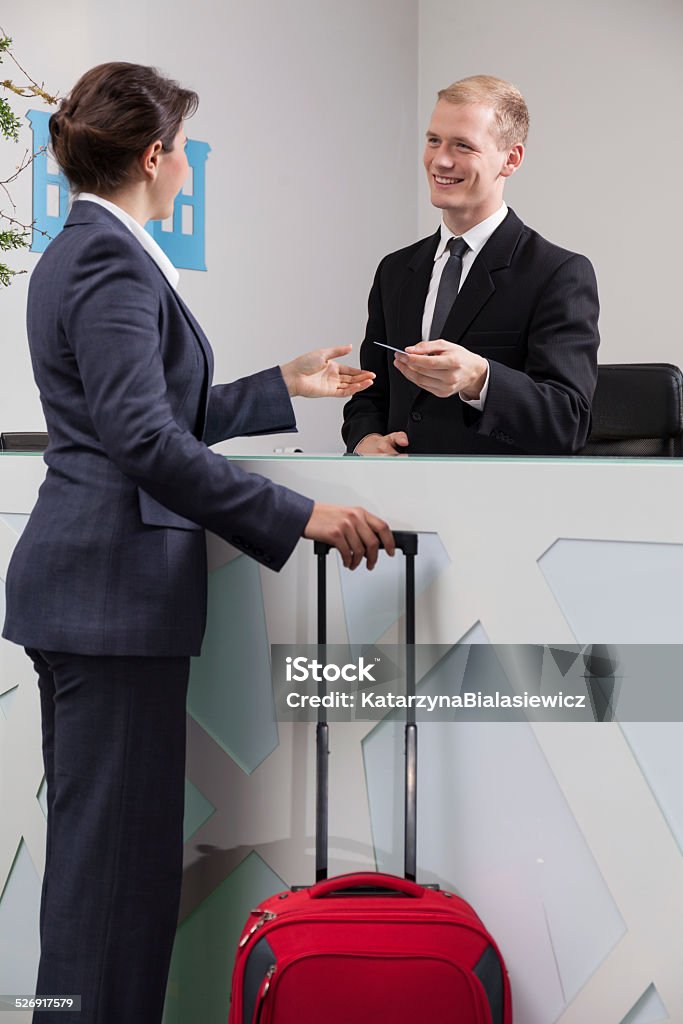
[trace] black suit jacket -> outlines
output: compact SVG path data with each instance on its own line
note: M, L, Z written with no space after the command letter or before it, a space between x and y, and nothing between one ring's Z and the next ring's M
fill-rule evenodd
M553 245L524 224L511 209L476 257L443 328L442 337L486 357L490 366L489 388L483 413L472 409L456 395L446 399L438 398L410 383L393 366L393 353L372 343L378 340L402 349L421 340L421 323L440 232L385 257L379 265L369 299L367 331L361 350L361 365L377 374L373 387L353 397L344 409L343 436L350 452L366 434L406 430L411 444L407 451L417 454L569 454L583 447L590 429L590 408L597 377L598 311L597 284L592 266L586 258Z
M28 296L28 334L35 377L40 391L50 440L45 457L48 468L35 508L13 554L6 584L7 610L3 636L28 647L88 655L184 656L198 654L205 626L207 578L204 527L271 568L280 569L299 540L313 507L310 499L241 469L206 446L228 437L293 429L296 419L278 366L230 384L212 387L213 357L207 338L185 304L126 226L98 204L79 200L33 272Z

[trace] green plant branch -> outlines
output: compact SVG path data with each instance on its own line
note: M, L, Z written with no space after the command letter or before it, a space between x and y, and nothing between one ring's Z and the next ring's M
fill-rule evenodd
M0 218L15 226L23 232L27 232L34 231L44 237L51 239L49 233L35 227L35 220L29 224L26 224L0 211Z
M18 141L19 131L22 125L20 118L16 116L7 102L4 98L0 97L0 134L7 138Z
M25 226L21 225L22 230L15 229L11 229L0 231L0 250L5 251L25 247L28 243L28 239L24 229Z
M15 173L8 178L0 181L0 186L6 186L15 180L21 172L27 168L38 156L45 152L47 147L41 147L34 153L29 156L29 150L27 149L24 154L21 164L17 168ZM6 188L5 190L9 196Z
M12 40L0 25L0 64L5 55L9 57L26 80L26 84L17 84L10 79L0 80L0 87L11 94L26 98L38 98L51 105L57 104L59 98L45 91L43 83L38 84L20 64L11 48ZM29 225L23 223L14 216L6 214L0 210L0 226L3 222L10 227L0 229L0 252L28 248L30 244L30 233L32 229L47 238L52 237L46 232L35 228L35 221ZM23 122L13 111L7 99L0 95L0 134L11 141L18 142ZM17 209L8 187L33 161L36 157L44 152L46 147L41 147L37 152L30 155L28 148L14 174L0 182L0 187L7 197L14 215ZM0 286L9 286L16 275L28 272L24 270L16 271L0 261Z
M6 89L18 95L26 98L39 97L51 104L56 104L59 98L48 94L42 87L33 84L29 86L20 86L16 85L10 80L3 80L0 85Z
M0 52L6 52L15 65L28 81L31 85L27 87L16 87L10 82L2 82L4 86L21 95L26 96L39 96L52 106L58 102L59 96L53 96L44 91L44 82L39 85L28 73L18 60L11 47L11 39L6 36L4 30L0 25L0 33L4 46L0 45ZM31 91L22 91L22 89L27 89Z
M8 267L7 265L0 263L0 286L8 287L11 283L14 277L22 274L26 274L27 270L14 270Z

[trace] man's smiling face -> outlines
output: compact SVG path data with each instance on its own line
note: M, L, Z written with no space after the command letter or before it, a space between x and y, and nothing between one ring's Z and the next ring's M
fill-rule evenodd
M499 150L493 109L483 104L455 104L441 98L435 107L426 136L424 159L433 205L444 211L444 220L449 228L458 234L485 219L501 206L505 179L520 165L523 155L523 146L519 144L509 149Z

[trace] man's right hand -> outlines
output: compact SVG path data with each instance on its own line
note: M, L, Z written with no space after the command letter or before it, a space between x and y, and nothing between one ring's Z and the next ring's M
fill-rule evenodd
M367 563L367 567L370 571L377 562L380 539L388 554L394 556L395 544L391 531L385 522L361 507L354 508L323 504L316 502L303 534L306 538L325 542L336 548L340 552L345 568L355 569L365 556Z
M377 434L369 434L361 440L354 450L356 454L363 455L383 455L396 456L402 454L398 449L406 446L410 443L407 434L403 431L398 431L385 435Z

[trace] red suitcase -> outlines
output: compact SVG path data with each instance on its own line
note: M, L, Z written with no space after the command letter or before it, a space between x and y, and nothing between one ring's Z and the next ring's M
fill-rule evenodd
M328 729L325 713L321 708L317 728L316 885L274 895L253 911L241 935L233 975L229 1024L465 1024L512 1024L511 997L507 973L499 950L472 908L455 894L415 883L417 730L414 711L409 710L406 723L405 820L405 878L365 871L327 879ZM394 533L406 559L406 669L408 693L415 692L414 561L417 550L417 534ZM327 545L315 543L318 560L318 644L326 643L325 572Z

